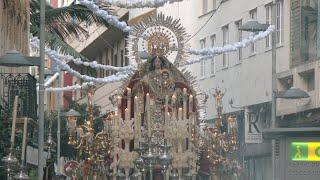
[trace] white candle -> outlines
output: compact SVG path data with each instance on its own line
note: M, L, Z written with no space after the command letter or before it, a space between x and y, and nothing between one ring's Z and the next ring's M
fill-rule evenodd
M187 119L187 89L185 88L183 88L183 120Z
M28 119L26 118L24 118L24 122L23 135L22 150L21 159L24 164L25 156L26 145L27 135L27 129Z
M115 111L115 126L118 128L120 125L121 117L118 112L119 111Z
M148 134L148 137L151 137L151 125L150 110L150 96L148 92L146 95L146 103L147 117Z
M169 126L169 124L171 116L169 111L167 114L167 121L165 122L166 126Z
M193 111L193 95L190 95L189 98L189 113L190 115Z
M12 149L14 147L15 137L16 121L17 110L18 100L18 96L15 96L13 109L12 118L13 116L12 124L11 139L11 145Z
M134 142L134 148L137 148L139 144L138 145L140 137L139 136L140 127L138 115L138 98L136 95L134 98L134 127L135 131Z
M176 117L176 112L177 114L176 109L176 98L175 93L172 97L172 103L171 101L172 111L172 119L170 120L177 120Z
M127 107L125 110L125 121L126 121L130 120L129 109Z
M182 120L182 108L179 108L178 111L178 119L179 121Z
M121 96L117 96L118 104L119 108L121 105L121 100L122 100Z
M168 119L167 114L168 116L168 98L169 98L167 94L165 97L165 123L167 123Z
M130 120L131 112L131 88L127 88L127 106L129 113L129 118Z

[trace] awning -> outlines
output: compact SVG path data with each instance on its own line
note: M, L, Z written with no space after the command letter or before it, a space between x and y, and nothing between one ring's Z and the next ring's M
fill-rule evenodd
M263 130L263 134L264 138L272 138L277 137L283 135L295 136L308 135L320 135L320 127L301 127L299 128L275 128L267 129Z

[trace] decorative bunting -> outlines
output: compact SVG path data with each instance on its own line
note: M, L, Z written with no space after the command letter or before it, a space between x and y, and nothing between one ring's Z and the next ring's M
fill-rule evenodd
M93 12L93 13L102 18L115 27L120 29L125 32L129 32L131 30L130 26L127 25L126 22L122 21L119 21L118 17L113 15L110 15L106 10L100 9L98 5L96 5L94 1L84 0L79 0L79 3L85 6Z
M128 8L126 9L135 8L157 8L162 6L166 4L167 3L181 2L183 0L97 0L97 2L103 3L107 3L123 8Z
M266 37L270 34L275 30L275 26L272 25L265 31L260 32L257 34L252 35L247 38L244 39L240 42L238 42L231 44L226 45L222 47L215 47L200 49L194 49L190 48L186 50L188 52L192 54L204 56L213 56L229 52L236 51L241 48L243 48L249 45L250 44L255 42Z

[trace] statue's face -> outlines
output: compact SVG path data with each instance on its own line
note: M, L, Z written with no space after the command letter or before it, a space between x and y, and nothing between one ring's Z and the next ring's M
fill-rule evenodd
M154 62L155 68L156 69L161 69L161 62L159 58L156 58Z

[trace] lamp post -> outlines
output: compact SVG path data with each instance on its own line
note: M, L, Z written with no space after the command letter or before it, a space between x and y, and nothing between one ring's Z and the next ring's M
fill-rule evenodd
M45 36L44 32L45 16L45 0L40 0L40 58L39 79L39 108L38 133L38 180L42 180L43 178L43 165L41 160L43 157L44 135L44 90L45 92L44 83L44 73L45 53Z
M79 116L80 118L80 113L78 111L71 109L67 112L66 112L64 116L67 117L67 125L69 133L68 145L69 144L74 144L73 136L72 133L75 132L76 128L76 122L78 118Z
M276 83L276 33L274 30L272 33L272 51L271 49L272 55L272 91L271 110L271 128L275 128L276 123L276 94L277 90ZM264 31L266 30L268 25L264 24L260 24L259 22L255 21L250 21L246 23L241 27L238 29L241 30L251 32L255 32ZM272 140L272 179L275 180L275 153L275 140ZM276 18L275 11L275 3L273 0L272 7L272 16L271 23L275 25Z

